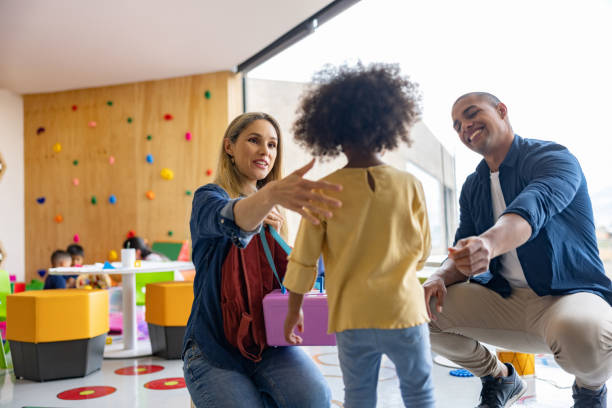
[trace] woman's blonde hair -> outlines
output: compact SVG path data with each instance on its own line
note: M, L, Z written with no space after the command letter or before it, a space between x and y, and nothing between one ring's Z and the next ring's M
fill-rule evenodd
M260 112L248 112L240 115L233 119L227 128L221 146L220 153L216 172L216 176L213 182L223 188L231 198L238 198L242 193L240 189L241 183L241 176L235 165L232 161L232 157L225 151L225 139L227 139L232 143L236 143L239 136L249 125L257 120L267 120L274 128L277 135L277 152L275 161L271 170L265 178L257 181L257 189L261 188L271 181L282 179L282 137L280 127L278 123L273 117L266 113ZM286 238L287 235L285 222L280 232Z

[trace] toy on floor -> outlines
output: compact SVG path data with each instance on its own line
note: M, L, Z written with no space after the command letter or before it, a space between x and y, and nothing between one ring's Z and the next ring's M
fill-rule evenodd
M473 374L467 370L465 369L453 369L455 370L452 370L448 373L452 376L459 377L473 377Z

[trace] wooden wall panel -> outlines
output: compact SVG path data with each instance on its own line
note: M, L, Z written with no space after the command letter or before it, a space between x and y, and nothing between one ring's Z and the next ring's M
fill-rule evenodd
M24 96L24 108L26 231L26 276L28 280L37 276L36 270L50 267L50 255L57 248L66 248L77 233L85 250L87 263L106 260L110 250L119 251L129 229L152 241L189 239L189 220L192 196L185 194L212 180L215 174L207 175L207 170L215 171L218 152L225 127L233 117L242 111L241 77L228 72L209 74L99 88ZM174 180L164 180L159 174L164 167L174 171ZM146 196L146 191L154 191L155 199L150 201ZM60 152L53 152L55 142L63 145ZM108 198L112 193L118 201L111 205ZM56 223L54 217L59 214L63 217L62 223ZM152 164L146 162L147 153L155 159ZM173 120L164 120L164 114L172 114ZM185 139L186 132L193 134L190 142ZM44 205L37 202L39 197L45 197ZM77 187L72 183L76 177L80 181ZM97 205L91 203L92 195L96 197ZM96 127L87 126L92 121L96 121ZM44 132L37 134L39 127L44 127ZM110 156L114 156L114 165L109 162ZM204 97L207 90L211 98Z

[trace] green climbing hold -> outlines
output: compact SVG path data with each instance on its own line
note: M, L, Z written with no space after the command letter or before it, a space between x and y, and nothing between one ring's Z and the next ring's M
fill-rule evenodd
M186 190L185 194L188 196L190 196L192 194L191 190Z
M204 95L206 99L210 99L211 97L211 92L208 90L206 90L204 94Z
M96 196L92 196L91 201L92 204L95 205L97 204L97 200Z
M146 139L150 141L151 139L152 141L152 135L148 134L150 135L147 135Z
M110 100L106 102L108 106L113 106L113 101Z
M173 231L171 230L168 231L168 236L172 236L173 235Z
M77 166L79 162L77 161L79 160L73 160L73 165L76 166Z
M133 119L130 117L128 117L127 120L128 123L132 123Z

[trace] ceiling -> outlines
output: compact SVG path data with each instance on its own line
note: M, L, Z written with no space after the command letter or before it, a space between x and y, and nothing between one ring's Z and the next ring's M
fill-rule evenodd
M331 0L179 0L168 1L154 0L0 0L0 87L22 94L39 93L102 86L228 70L245 60L330 3Z

